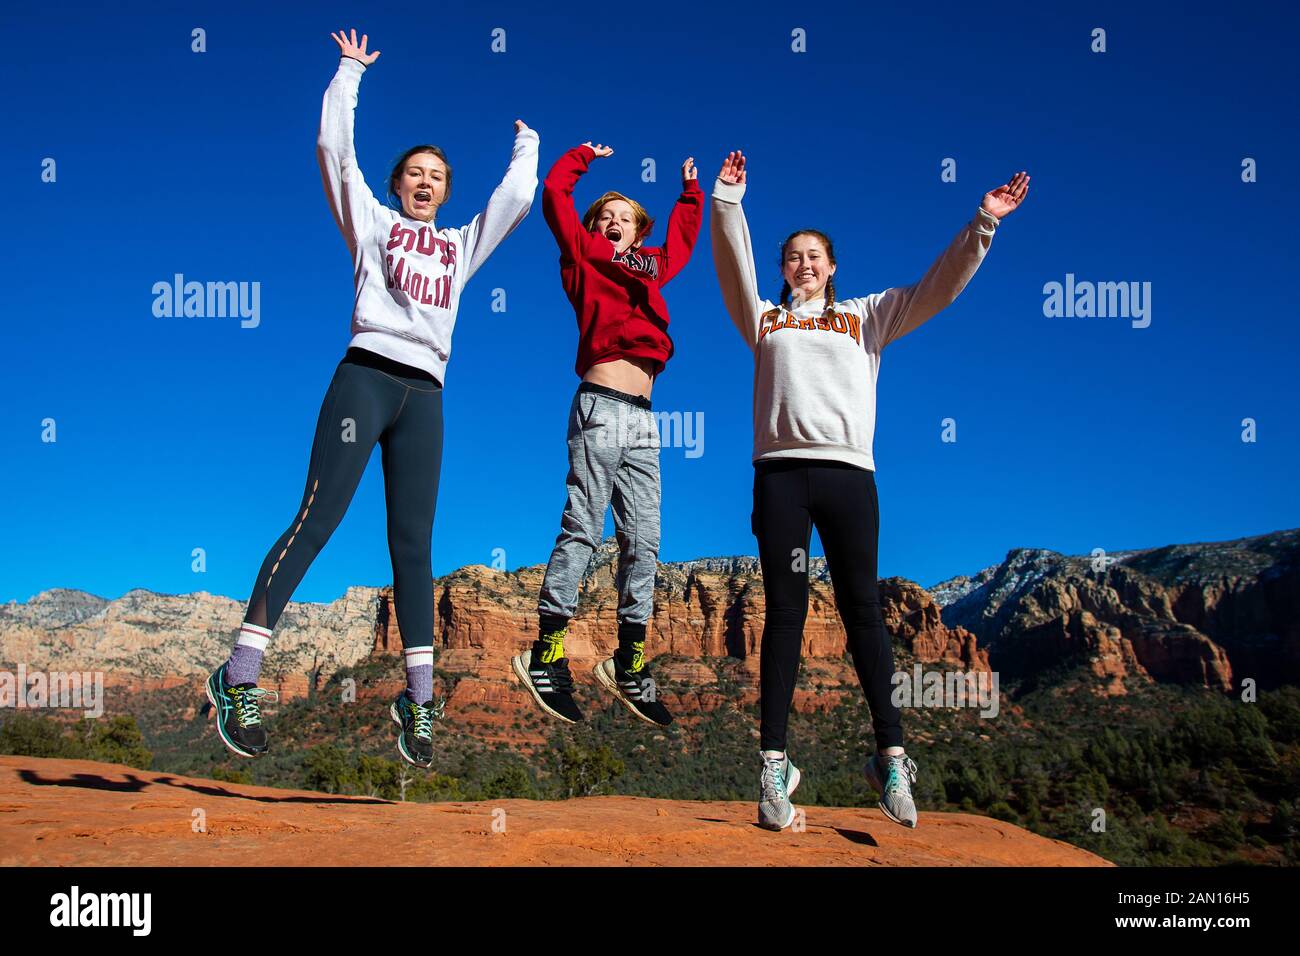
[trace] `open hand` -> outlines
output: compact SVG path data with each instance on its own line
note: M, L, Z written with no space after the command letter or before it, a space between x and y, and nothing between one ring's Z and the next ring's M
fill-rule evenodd
M338 45L342 56L355 59L368 66L376 60L381 53L377 50L372 53L367 52L368 35L363 34L358 45L357 35L354 29L349 32L341 30L336 34L332 33L332 37Z
M588 141L583 144L593 149L594 153L597 158L611 156L614 151L612 147L607 147L601 144L596 144Z
M1027 195L1030 178L1024 170L1014 175L1008 183L986 193L982 201L982 208L999 219L1004 217L1017 209Z
M745 158L740 150L733 150L724 160L718 177L727 183L742 184L746 183Z

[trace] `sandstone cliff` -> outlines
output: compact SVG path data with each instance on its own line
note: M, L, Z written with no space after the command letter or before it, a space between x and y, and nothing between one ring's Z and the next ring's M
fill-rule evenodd
M932 589L947 625L975 633L995 669L1011 680L1060 663L1077 663L1087 668L1110 693L1124 693L1126 679L1198 684L1228 692L1249 677L1263 688L1300 682L1300 529L1223 542L1171 546L1091 557L1072 557L1045 550L1015 549L1000 564L973 575L945 581Z

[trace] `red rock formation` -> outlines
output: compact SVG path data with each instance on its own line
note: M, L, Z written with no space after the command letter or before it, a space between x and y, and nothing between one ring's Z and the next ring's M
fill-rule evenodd
M544 569L538 566L510 574L478 565L464 568L437 582L435 631L441 651L438 669L460 675L448 704L477 733L503 732L534 707L510 672L509 659L533 641L537 627L535 604ZM659 575L654 617L647 634L647 656L668 658L657 670L664 702L676 713L686 715L713 710L731 699L718 691L718 675L705 661L739 657L741 681L739 704L758 701L758 662L764 612L762 579L749 571L688 569L685 573ZM924 589L902 578L882 582L882 611L900 657L965 670L989 670L988 659L971 632L943 625L940 610ZM860 693L855 673L846 660L845 637L829 582L813 579L803 645L806 680L816 675L818 687L796 690L794 708L802 712L830 709L848 696ZM607 565L590 574L565 644L577 681L588 682L594 665L612 654L617 645L617 597ZM379 593L375 654L398 655L401 649L391 587Z
M470 670L483 678L508 674L508 658L534 641L537 625L535 605L542 569L533 567L513 574L470 565L437 582L435 627L446 668ZM647 634L647 656L666 655L698 659L757 656L761 639L764 605L761 578L692 571L682 592L657 587L654 618ZM895 577L881 583L883 614L896 648L923 662L944 662L972 669L988 669L987 656L976 647L973 633L944 626L939 608L922 587ZM617 645L617 597L612 588L587 587L565 641L566 652L573 662L596 661L610 655ZM845 635L829 584L815 580L810 587L809 611L802 650L805 659L840 658L845 654ZM375 654L399 654L401 649L391 587L380 589Z
M1098 573L1087 560L1027 549L1012 551L1003 565L936 587L943 609L926 590L898 577L881 582L882 610L900 668L917 661L965 671L997 669L1006 681L1072 661L1091 672L1097 692L1117 695L1134 681L1177 681L1228 690L1244 675L1270 686L1300 679L1300 531L1214 545L1188 545L1113 555L1114 565ZM0 605L0 666L22 660L31 669L102 671L106 685L130 692L201 680L224 658L243 613L242 602L208 594L160 595L137 589L111 602L75 591L51 590L25 603ZM647 650L683 712L710 710L730 698L719 692L718 663L729 662L742 702L755 700L765 594L755 558L708 558L660 567ZM458 701L479 709L486 724L508 724L527 704L509 671L509 658L533 640L537 624L535 604L544 571L540 566L508 572L476 565L434 580L439 665ZM305 695L345 667L395 659L402 646L390 588L353 588L330 605L289 604L266 656L263 683L290 699ZM858 692L824 562L814 558L803 650L806 674L817 675L817 693L796 694L796 707L817 707ZM613 582L616 548L607 543L595 554L566 646L580 681L616 646L617 604Z
M1014 549L999 566L935 585L947 623L974 631L996 669L1011 679L1031 676L1045 668L1074 661L1083 662L1100 681L1094 686L1099 693L1122 694L1133 681L1177 682L1230 692L1246 676L1267 688L1300 681L1300 529L1223 542L1182 545L1104 555L1102 562L1038 550Z

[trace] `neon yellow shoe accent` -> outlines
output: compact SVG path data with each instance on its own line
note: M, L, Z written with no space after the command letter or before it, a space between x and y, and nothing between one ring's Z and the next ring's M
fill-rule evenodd
M638 673L644 666L644 640L637 642L632 642L632 646L634 652L631 666L627 669L628 673Z
M554 632L543 634L540 638L544 645L540 661L546 664L554 663L564 657L563 640L567 633L567 626Z

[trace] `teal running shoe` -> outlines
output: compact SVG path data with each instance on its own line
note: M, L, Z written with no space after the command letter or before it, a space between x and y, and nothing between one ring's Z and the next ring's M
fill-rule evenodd
M779 831L790 825L794 820L796 811L790 800L801 779L800 771L792 763L784 753L777 757L764 756L760 779L760 798L758 808L758 824L766 829Z
M887 817L894 822L910 828L917 827L917 813L911 787L916 780L917 766L907 755L888 755L882 758L876 753L868 761L865 770L867 780L880 796L878 806Z
M214 712L218 734L224 745L234 754L247 758L260 756L268 751L268 737L261 720L260 708L263 700L278 700L278 693L260 688L250 682L230 686L225 679L225 663L207 678L205 690Z
M431 700L422 705L415 703L403 689L390 706L390 715L400 729L397 746L400 755L406 762L418 767L429 768L433 761L432 721L443 716L445 703L443 699Z

